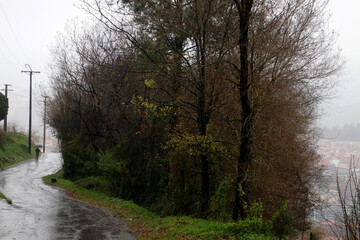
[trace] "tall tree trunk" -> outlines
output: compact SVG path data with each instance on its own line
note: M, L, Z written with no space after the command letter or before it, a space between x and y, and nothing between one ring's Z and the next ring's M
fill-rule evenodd
M210 195L210 184L209 169L208 154L201 154L200 159L201 157L201 217L206 218L208 214ZM198 86L199 90L198 104L197 123L199 131L200 136L206 136L207 132L207 126L209 119L206 112L205 99L205 65L202 66L200 81ZM205 62L205 58L202 58L203 62Z
M239 74L239 86L238 86L242 108L241 115L241 130L239 148L238 165L237 172L235 196L233 212L233 220L238 220L239 216L243 219L247 216L245 216L244 202L248 202L249 187L246 181L247 170L251 162L251 151L250 146L251 142L252 112L249 93L249 77L248 54L248 29L250 16L253 3L253 0L233 0L237 8L239 19L239 38L238 42L240 51L240 68L238 72ZM240 184L242 190L244 194L240 193Z
M200 56L200 74L198 82L198 90L199 96L198 94L197 115L197 123L199 131L200 136L206 136L207 132L207 125L209 121L209 117L206 110L205 96L206 84L206 58L205 54L206 44L206 24L204 23L202 31L202 37L200 38L200 42L199 46L200 46L199 52ZM205 219L208 215L209 206L210 198L210 182L209 169L208 154L203 154L199 157L201 157L201 216Z

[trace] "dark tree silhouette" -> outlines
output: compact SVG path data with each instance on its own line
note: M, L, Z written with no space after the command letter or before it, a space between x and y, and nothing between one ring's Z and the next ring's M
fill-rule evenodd
M7 116L8 112L8 106L9 108L8 102L8 98L4 95L1 93L0 94L0 121L4 119Z

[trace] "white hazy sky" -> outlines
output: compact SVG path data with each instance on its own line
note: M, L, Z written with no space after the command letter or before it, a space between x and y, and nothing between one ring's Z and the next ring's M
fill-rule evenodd
M12 84L13 91L9 93L10 106L8 119L9 123L17 122L25 131L28 127L29 87L29 75L20 72L25 69L25 64L30 64L33 70L42 72L33 76L33 129L36 130L42 126L41 112L42 107L39 88L46 86L49 76L48 65L50 58L50 47L55 44L57 33L64 31L66 21L76 17L83 18L86 14L81 10L75 7L76 0L19 0L15 1L7 0L0 0L0 90L4 84ZM360 83L359 79L360 73L360 34L357 29L357 24L360 24L360 0L354 0L342 0L330 0L329 8L333 15L330 25L339 35L338 43L342 50L346 63L343 73L339 78L340 82L335 99L327 103L325 111L329 113L324 116L323 124L342 124L343 119L337 120L333 117L341 114L338 109L342 106L360 104ZM349 119L349 122L360 122L360 113L358 119ZM353 111L360 111L355 108Z
M360 24L360 15L358 10L360 9L360 1L356 0L329 0L329 8L332 14L330 25L338 35L338 45L342 50L342 54L345 61L345 65L342 73L337 80L339 84L336 90L335 98L327 103L325 106L325 114L320 125L334 126L335 125L342 125L346 123L356 123L360 122L360 41L360 33L357 28L358 24Z
M29 75L20 72L26 69L24 64L29 64L34 71L39 71L42 73L33 75L33 132L42 125L41 112L43 107L41 102L40 91L39 89L45 87L49 76L48 64L50 60L50 47L55 44L57 33L63 32L67 20L80 16L84 16L83 11L73 6L76 0L19 0L15 1L7 0L0 0L0 89L2 89L4 84L12 84L13 91L8 93L9 101L9 108L8 123L15 122L25 130L28 130L29 108Z

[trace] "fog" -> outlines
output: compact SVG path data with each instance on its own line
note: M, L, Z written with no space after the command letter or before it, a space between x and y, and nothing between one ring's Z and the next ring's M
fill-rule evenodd
M29 74L21 73L21 69L26 71L25 64L29 64L35 72L40 70L40 74L33 75L33 130L42 127L42 120L41 116L43 107L41 93L45 89L48 93L50 52L51 47L55 45L57 33L63 32L67 21L74 18L84 18L87 14L74 6L76 0L38 0L28 1L24 0L14 1L8 1L0 0L0 89L6 84L11 84L13 91L9 92L9 107L8 123L15 123L24 130L28 129L29 95ZM322 117L317 123L321 126L340 126L346 123L360 123L360 96L359 92L360 84L358 77L360 73L359 65L360 61L360 35L356 29L357 24L360 23L360 15L357 11L360 7L360 2L356 0L347 0L345 5L342 0L330 0L329 7L331 14L331 21L327 23L338 35L338 45L342 50L342 55L345 61L344 69L340 75L335 78L337 85L331 100L326 101L321 107Z
M68 19L85 17L83 11L75 7L73 0L32 0L6 1L0 0L0 89L3 89L4 84L11 84L12 91L8 91L9 103L8 124L15 124L22 129L27 131L29 118L29 75L25 73L21 73L22 70L30 70L25 68L25 64L29 64L34 71L40 71L40 74L33 74L33 113L33 132L42 127L42 112L43 106L41 94L42 90L49 92L49 74L50 48L55 45L57 33L62 32Z
M359 92L360 88L360 70L359 66L360 62L360 35L355 26L360 23L360 15L357 10L360 8L360 1L353 0L349 0L345 2L340 0L330 0L329 5L329 9L331 12L331 22L329 22L329 26L338 34L338 46L342 51L342 55L345 61L345 64L342 72L335 80L337 83L334 94L331 100L326 101L322 106L323 110L323 115L319 122L319 126L341 126L345 124L360 123L360 96Z

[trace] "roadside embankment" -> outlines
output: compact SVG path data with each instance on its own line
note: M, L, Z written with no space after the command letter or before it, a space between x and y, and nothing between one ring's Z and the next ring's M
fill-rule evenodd
M34 158L34 155L28 153L28 138L22 134L14 133L7 133L1 130L0 131L0 170L5 168L27 160ZM0 192L0 198L4 199L10 204L12 204L12 201ZM34 145L33 148L34 150Z
M127 223L129 229L136 235L138 239L195 239L213 239L264 240L271 240L275 238L264 233L254 232L254 226L260 224L252 221L246 221L234 223L223 223L215 221L211 221L181 216L176 216L160 217L153 213L133 203L134 202L111 197L105 194L83 188L68 180L63 179L61 170L57 173L42 178L47 184L59 187L63 189L72 197L110 210L114 215Z
M32 154L28 154L28 138L25 136L21 134L15 133L6 133L2 131L0 133L0 169L3 169L12 165L34 158L35 154L34 149L34 145L33 148Z

